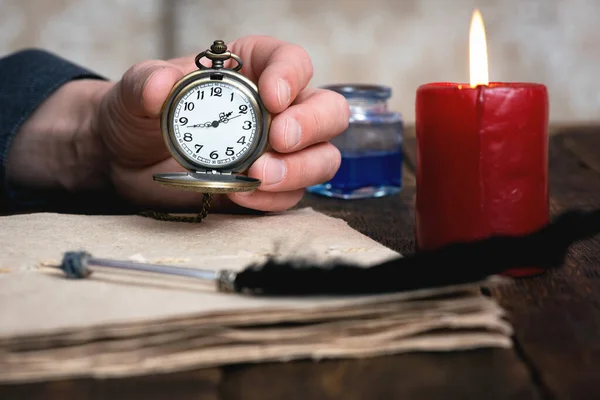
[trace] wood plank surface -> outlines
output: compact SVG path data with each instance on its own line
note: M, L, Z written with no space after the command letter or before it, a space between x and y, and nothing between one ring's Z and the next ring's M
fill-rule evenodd
M220 398L220 384L222 380L222 371L216 368L195 371L119 379L79 379L9 385L0 385L0 399L5 400L71 400L131 400L135 399L154 400L162 399L185 400L216 400Z
M105 381L88 379L16 386L0 387L0 398L70 398L87 399L110 398L114 399L147 398L265 399L276 398L298 399L411 398L419 399L440 398L475 399L536 398L577 399L596 398L600 383L600 244L597 238L574 246L564 268L538 277L520 280L491 293L509 312L515 331L515 350L492 349L447 353L415 353L365 359L318 362L306 361L233 366L182 373ZM300 204L346 220L352 227L396 251L407 254L414 250L414 177L410 167L415 165L415 141L408 138L406 145L405 187L400 195L379 199L352 201L344 201L307 195ZM597 157L594 148L598 148L598 137L587 131L552 135L550 148L551 192L552 213L556 214L570 207L588 208L600 206L600 148Z
M492 295L510 314L510 319L516 331L515 339L522 359L529 364L534 379L545 397L560 399L597 399L600 380L600 238L595 238L575 245L571 250L566 264L560 269L538 277L518 280L513 284L492 291ZM556 132L550 139L550 172L551 213L555 215L570 208L600 208L600 130L587 128L581 131L573 129L563 132ZM415 162L416 158L415 140L407 141L406 152L408 158Z
M444 353L414 353L357 360L328 361L320 363L306 362L268 364L254 367L243 366L226 368L222 388L223 399L269 400L274 399L299 400L314 399L342 399L346 400L375 399L540 399L530 381L528 371L512 351L496 349Z

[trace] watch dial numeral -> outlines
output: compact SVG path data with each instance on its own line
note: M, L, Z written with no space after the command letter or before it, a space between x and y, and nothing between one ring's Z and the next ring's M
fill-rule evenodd
M231 169L238 162L246 159L247 153L254 150L254 143L257 139L260 122L255 105L245 92L229 83L209 81L201 83L182 95L181 99L174 110L173 119L170 126L174 131L172 136L173 144L183 158L195 167L212 169L217 168Z

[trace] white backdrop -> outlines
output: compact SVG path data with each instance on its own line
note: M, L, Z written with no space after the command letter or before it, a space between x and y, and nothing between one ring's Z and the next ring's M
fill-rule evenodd
M592 122L600 118L600 1L594 0L108 0L0 0L0 55L25 47L36 46L49 49L116 80L133 63L149 58L159 58L200 52L218 37L227 41L246 34L268 34L302 45L311 53L316 70L312 86L340 82L366 82L390 85L393 89L392 108L402 113L409 124L414 120L414 93L419 84L431 81L468 81L468 32L471 15L476 6L481 10L486 25L491 81L534 81L547 84L551 94L551 122Z

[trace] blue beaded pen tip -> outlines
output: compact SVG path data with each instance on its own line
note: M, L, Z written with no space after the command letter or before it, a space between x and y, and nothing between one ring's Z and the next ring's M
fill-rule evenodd
M88 277L92 272L88 266L88 261L91 257L91 255L84 251L80 251L76 252L66 252L63 257L63 261L59 267L65 274L68 277L74 279L79 279Z

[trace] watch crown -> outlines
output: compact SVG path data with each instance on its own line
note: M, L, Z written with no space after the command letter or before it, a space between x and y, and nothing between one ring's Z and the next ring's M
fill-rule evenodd
M210 50L214 53L218 54L222 54L226 52L227 51L227 47L223 40L215 40L211 46Z
M198 54L195 59L195 64L200 70L209 68L218 69L224 68L224 62L232 58L238 65L231 68L230 69L234 71L239 71L242 67L242 61L240 57L228 51L227 46L223 40L214 40L214 41L210 48ZM205 67L200 61L204 56L212 61L212 67Z

